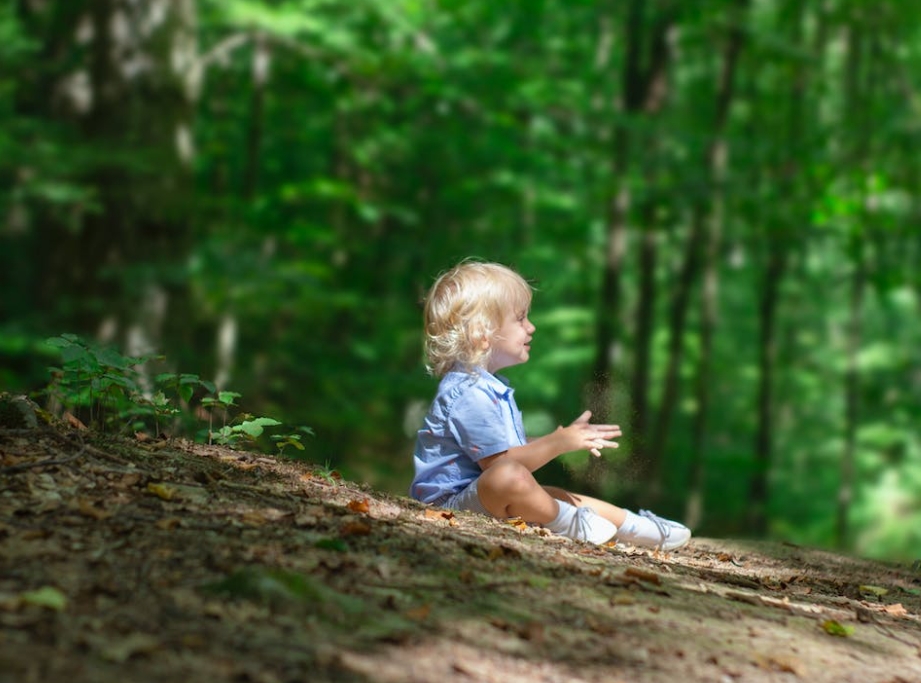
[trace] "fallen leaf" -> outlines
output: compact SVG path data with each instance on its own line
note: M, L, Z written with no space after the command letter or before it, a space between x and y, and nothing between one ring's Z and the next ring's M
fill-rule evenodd
M506 522L520 531L524 531L529 528L527 523L523 519L519 518L510 518L506 520Z
M155 495L163 500L170 501L176 496L176 489L167 485L158 483L149 483L146 488L147 491Z
M487 558L491 561L506 557L515 558L520 557L520 553L516 550L508 546L498 545L490 547L487 554Z
M859 585L859 591L864 597L871 596L878 598L882 597L888 594L888 589L882 587L871 585Z
M361 500L354 499L348 502L348 509L357 513L366 514L370 512L370 503L367 497Z
M900 602L895 604L887 605L882 609L887 613L892 616L900 617L904 617L908 615L908 612Z
M366 521L360 520L353 520L355 521L346 522L340 529L340 533L343 535L369 535L371 532L371 527Z
M92 501L84 499L80 499L78 502L78 509L80 514L82 515L99 521L107 519L112 516L112 513L96 506L96 504Z
M148 655L160 648L160 642L153 636L141 633L135 633L114 642L108 642L102 649L100 653L103 658L109 661L122 664L135 655Z
M434 509L430 508L425 510L424 514L424 518L428 520L446 520L450 523L454 524L455 517L454 513L449 510Z
M79 430L87 430L86 425L80 420L69 412L65 412L63 416L64 420L71 426Z
M760 668L766 671L771 671L785 673L791 673L799 677L803 677L804 673L802 664L796 659L792 657L783 655L772 655L756 654L754 657L754 663Z
M38 589L22 593L18 596L22 603L46 608L55 611L63 611L67 605L67 597L59 590L53 587L45 586Z
M821 626L824 631L830 635L838 637L850 637L854 632L854 627L842 624L836 620L828 619L821 623Z
M624 576L634 577L655 585L661 585L661 578L653 572L633 567L629 567L624 572Z
M415 621L423 621L427 619L431 611L431 605L427 603L416 608L410 610L404 613L404 616Z
M155 524L156 527L162 530L172 530L180 526L182 521L179 517L170 517L158 520Z

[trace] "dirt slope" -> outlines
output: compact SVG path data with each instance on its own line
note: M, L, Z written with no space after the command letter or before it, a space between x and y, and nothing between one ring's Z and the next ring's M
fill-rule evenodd
M332 477L307 465L227 449L180 442L135 443L43 428L0 433L0 683L59 682L235 681L261 683L345 681L405 682L682 681L921 683L921 572L788 545L696 539L682 551L663 555L622 547L598 548L545 535L541 531L468 514L452 515Z

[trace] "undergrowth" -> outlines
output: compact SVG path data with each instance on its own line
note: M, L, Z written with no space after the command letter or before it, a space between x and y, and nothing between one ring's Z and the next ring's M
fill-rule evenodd
M255 416L240 410L236 400L242 396L234 391L219 390L214 383L195 374L166 372L152 375L147 371L150 365L165 360L161 355L126 356L110 346L100 346L73 334L63 334L46 341L60 352L60 367L50 367L51 380L41 393L64 414L76 419L84 418L90 426L101 431L125 434L146 434L158 438L165 436L186 436L197 441L232 446L261 447L269 441L281 455L289 448L304 451L303 437L314 433L309 427L301 426L286 431L282 422L271 417Z

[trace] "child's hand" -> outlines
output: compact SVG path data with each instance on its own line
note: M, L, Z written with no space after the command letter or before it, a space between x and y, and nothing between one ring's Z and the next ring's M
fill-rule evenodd
M567 452L575 450L587 450L596 457L600 457L603 447L612 447L616 449L619 445L613 439L621 436L622 432L619 426L615 425L589 423L592 413L587 410L566 428L560 427L557 431L566 439L566 449L562 452Z

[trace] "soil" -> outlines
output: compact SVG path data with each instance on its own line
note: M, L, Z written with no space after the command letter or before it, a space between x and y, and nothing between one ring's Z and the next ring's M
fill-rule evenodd
M526 525L424 507L410 499L379 492L303 462L181 441L123 440L77 430L45 427L0 431L0 683L165 681L316 682L529 682L799 681L921 683L921 570L779 543L696 538L684 549L667 554L616 545L597 547L556 537Z

